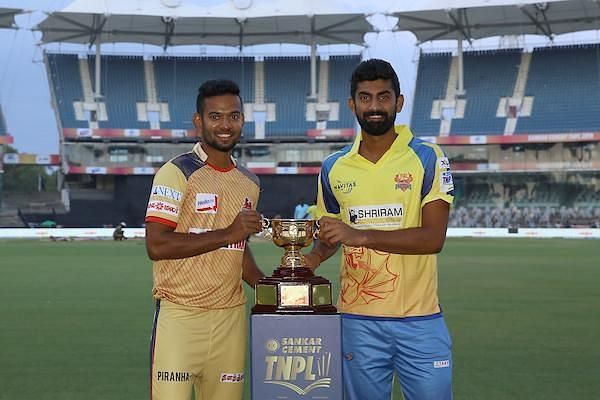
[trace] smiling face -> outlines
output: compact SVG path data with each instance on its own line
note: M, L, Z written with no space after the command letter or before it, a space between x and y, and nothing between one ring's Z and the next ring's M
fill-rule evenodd
M240 139L244 121L241 101L239 96L231 94L223 94L204 98L204 103L202 109L202 114L196 113L193 119L197 134L202 137L203 143L209 147L221 152L230 152Z
M390 80L377 79L358 82L354 98L350 98L349 103L350 108L355 114L363 132L372 136L381 136L388 132L393 131L396 114L401 111L403 103L403 95L396 96Z

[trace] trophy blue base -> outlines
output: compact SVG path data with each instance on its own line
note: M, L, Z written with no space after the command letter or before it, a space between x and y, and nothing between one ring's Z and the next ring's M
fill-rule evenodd
M316 314L252 314L251 319L251 391L253 400L279 400L283 399L298 400L316 399L325 400L343 400L342 371L341 330L341 319L339 314L320 315Z

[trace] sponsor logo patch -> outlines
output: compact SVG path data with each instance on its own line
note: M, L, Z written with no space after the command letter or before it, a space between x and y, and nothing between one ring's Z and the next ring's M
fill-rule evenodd
M187 382L191 380L192 374L188 372L161 371L157 371L157 381L176 382Z
M174 216L178 216L179 212L179 207L176 205L168 202L158 201L150 201L147 208L147 212L157 212Z
M220 376L220 382L223 383L243 383L245 378L244 373L221 373Z
M450 168L450 164L448 158L446 157L441 157L437 159L438 163L438 168L441 170L447 170Z
M448 360L438 360L433 362L433 367L437 369L440 368L449 368L450 366L450 361Z
M164 197L180 202L182 197L182 193L168 186L157 185L152 187L151 194L153 196L159 196Z
M335 184L333 185L333 189L340 192L344 194L348 194L352 192L353 189L357 186L356 181L344 181L336 180Z
M409 173L400 173L396 175L394 179L396 184L395 187L398 191L398 189L402 191L410 190L412 187L413 176Z
M453 180L452 175L450 171L445 171L440 174L440 191L446 193L451 191L454 189L453 184Z
M404 213L402 204L382 204L384 205L368 206L358 206L348 208L349 220L351 224L360 224L361 228L374 227L388 227L399 228L402 226L403 216Z
M216 214L218 209L218 195L209 193L196 193L195 209L197 213L210 214Z

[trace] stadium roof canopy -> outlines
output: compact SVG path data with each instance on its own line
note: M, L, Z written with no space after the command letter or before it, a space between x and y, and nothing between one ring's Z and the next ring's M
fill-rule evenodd
M35 28L42 31L42 43L65 42L86 44L117 43L121 42L151 44L165 47L179 45L210 45L243 46L274 43L307 44L311 46L311 97L316 97L316 45L339 44L364 44L364 34L374 29L366 19L367 14L347 11L348 2L343 0L295 0L228 0L224 1L206 0L109 0L102 1L89 0L76 0L62 11L52 13ZM100 64L97 60L96 73L96 97L100 92ZM98 54L100 45L95 47Z
M391 2L385 13L400 18L394 30L412 32L421 43L433 40L454 39L462 38L469 41L482 38L495 36L531 34L552 37L557 34L600 29L600 0L549 0L544 2L528 0L515 1L501 0L455 0L445 1L428 0L408 2L402 1Z
M23 10L19 9L9 8L0 8L0 28L11 28L15 26L15 15L20 14Z
M142 2L134 0L76 0L60 12L51 13L37 28L43 32L42 42L95 43L98 37L102 43L111 42L145 43L163 46L193 44L239 46L272 43L317 44L364 44L364 34L373 29L365 18L365 14L347 11L348 3L341 0L300 0L296 1L276 0L231 0L222 2L193 0L150 0Z
M420 43L436 40L457 40L458 48L458 71L457 90L459 94L464 94L464 78L462 46L463 40L471 41L475 39L497 36L533 34L546 36L552 38L557 34L600 29L600 0L550 0L543 2L528 0L452 0L445 1L429 0L408 2L389 0L385 13L399 18L394 31L411 31Z

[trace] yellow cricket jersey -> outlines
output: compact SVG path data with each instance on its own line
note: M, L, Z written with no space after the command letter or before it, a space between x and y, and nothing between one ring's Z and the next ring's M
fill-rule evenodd
M176 157L162 166L155 176L146 213L146 222L158 222L174 228L175 232L188 233L197 233L226 228L243 208L255 209L259 195L259 182L256 176L241 166L236 165L228 170L221 170L207 163L207 156L198 143L192 151ZM178 304L208 309L230 308L246 303L241 281L242 273L241 267L246 241L193 257L158 261L153 264L154 296Z
M454 194L454 188L448 160L437 145L415 138L407 126L397 126L396 131L398 135L391 147L376 163L370 162L358 153L362 135L358 135L355 142L325 159L320 173L318 191L318 214L337 218L358 229L396 230L421 226L421 210L424 205L438 199L452 203ZM435 255L410 255L394 254L361 247L344 246L340 274L340 293L338 301L338 309L344 313L380 317L410 317L429 316L440 312L437 291L437 268Z

